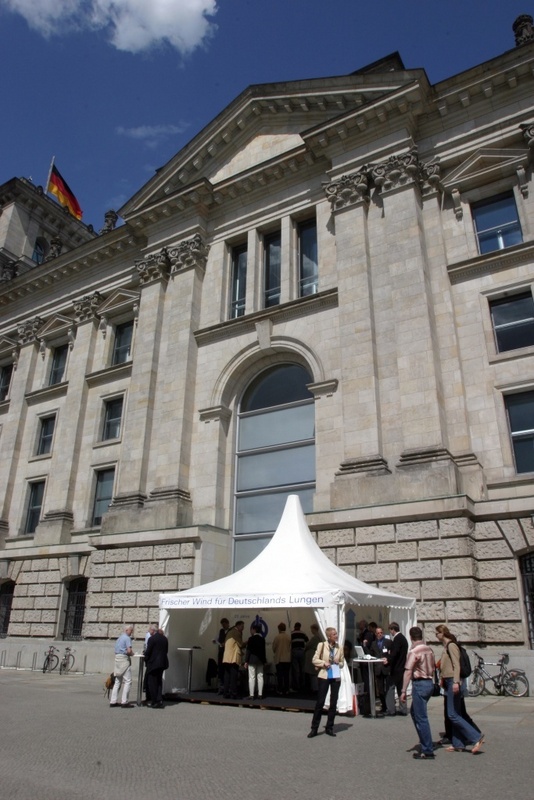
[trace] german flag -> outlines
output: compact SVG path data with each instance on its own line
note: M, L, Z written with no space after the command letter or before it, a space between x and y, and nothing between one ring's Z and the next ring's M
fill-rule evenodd
M47 192L55 196L61 205L66 206L69 212L77 219L81 221L83 213L77 200L74 194L58 170L53 164L47 188Z

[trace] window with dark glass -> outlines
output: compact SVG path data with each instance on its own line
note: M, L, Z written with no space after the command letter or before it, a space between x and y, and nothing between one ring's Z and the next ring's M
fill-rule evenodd
M80 577L72 580L68 583L67 590L67 602L65 612L65 625L63 635L64 640L76 641L81 639L85 612L88 582L87 578Z
M498 353L534 345L534 302L532 292L528 291L520 294L497 300L490 301L490 309L496 344Z
M234 568L239 569L255 557L265 546L276 529L289 494L299 495L304 511L311 512L315 481L315 410L313 396L307 388L312 379L308 371L298 364L283 364L263 372L250 384L241 401L238 422L234 536Z
M507 411L517 473L534 472L534 390L520 393L504 396Z
M475 203L471 206L479 250L481 254L510 247L523 241L521 228L513 192L509 192Z
M65 371L68 353L68 344L53 348L51 366L49 378L49 385L52 385L63 382Z
M247 245L232 248L232 273L231 296L231 307L230 314L231 318L235 318L245 315L246 289L247 253Z
M40 419L39 431L37 447L37 455L45 455L51 452L53 438L55 426L55 416L50 416L48 417L44 417Z
M8 364L0 367L0 403L8 398L13 372L13 364Z
M40 519L43 502L45 485L45 481L30 482L28 504L26 518L24 529L24 534L29 534L34 533Z
M303 297L317 293L318 289L318 272L317 249L317 227L315 219L298 224L299 264L299 296Z
M14 581L6 581L0 585L0 637L5 637L8 633L10 619L14 595L15 585Z
M534 553L531 552L521 557L519 561L523 584L523 590L526 609L526 619L529 633L530 647L534 649Z
M44 262L47 252L48 248L48 244L46 240L42 237L38 237L35 242L34 248L32 256L32 260L37 264L41 264Z
M105 402L104 421L102 437L102 440L116 439L120 437L122 415L123 409L123 396L114 398Z
M113 488L115 472L114 468L96 471L96 484L92 518L92 525L97 526L101 525L103 514L107 512L113 496Z
M112 364L115 365L127 362L131 356L131 348L133 332L133 321L130 321L117 325L115 329L115 333L112 357Z
M281 234L278 232L264 236L264 279L265 290L264 297L264 304L266 308L280 304L281 282Z

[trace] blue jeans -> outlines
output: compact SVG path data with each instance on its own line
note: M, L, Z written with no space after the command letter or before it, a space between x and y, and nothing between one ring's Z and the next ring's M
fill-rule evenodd
M461 712L460 708L461 702L461 692L453 693L453 678L445 678L444 683L447 705L447 714L452 726L452 746L462 748L469 744L473 744L480 740L481 734L461 716Z
M433 693L433 680L429 679L415 680L412 683L412 701L410 713L420 740L422 753L429 755L433 755L433 745L432 736L427 714L427 703Z

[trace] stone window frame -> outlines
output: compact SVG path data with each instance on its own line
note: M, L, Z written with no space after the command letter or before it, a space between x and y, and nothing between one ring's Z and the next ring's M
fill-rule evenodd
M56 437L59 409L50 409L41 412L36 415L36 423L34 439L34 444L32 450L32 457L28 460L32 461L45 459L49 459L52 455ZM43 422L52 418L54 419L54 428L51 439L49 451L44 453L39 452L42 441L42 430Z
M318 293L319 289L319 243L317 217L316 209L314 207L312 216L308 212L304 215L295 216L291 218L293 229L293 233L292 250L294 254L294 259L295 269L290 272L295 274L295 297L298 298L311 296ZM301 232L304 227L309 227L312 224L315 228L316 264L315 286L314 291L303 294L302 287L304 280L302 276L301 242Z
M478 253L480 255L487 255L509 249L511 247L524 242L523 226L521 224L519 209L517 199L515 196L513 186L509 190L492 194L478 200L472 200L470 203L470 212L474 230ZM476 224L476 214L477 208L488 205L494 201L508 196L513 200L517 216L517 221L520 230L521 240L513 245L505 245L502 247L493 248L482 253L481 244L481 236L484 231L478 232Z
M100 413L98 416L98 426L96 434L96 439L95 446L105 446L120 443L122 439L127 394L125 390L121 390L101 397L101 402ZM109 404L120 399L122 400L122 405L120 421L120 433L118 437L108 438L104 438L105 430L107 419L107 412Z
M11 389L15 372L15 362L11 359L4 362L0 362L0 403L9 402L10 398ZM5 380L5 376L9 367L11 368L8 380Z
M48 482L48 476L35 476L27 480L26 493L25 501L23 507L23 516L21 520L21 535L26 536L34 536L37 527L43 516L43 509L45 505L46 494ZM30 524L30 517L32 509L32 496L36 486L43 484L43 492L38 519L33 530L29 531L28 528Z
M534 382L531 381L519 384L513 384L498 387L501 401L501 412L504 419L504 426L502 430L506 430L507 436L501 436L502 442L501 450L503 454L504 467L510 466L513 470L514 474L514 480L529 478L534 474L534 468L530 471L519 472L517 468L513 432L511 427L506 398L531 392L533 393L533 409L534 407ZM533 429L533 438L534 436L534 427Z
M132 363L135 353L135 343L138 320L140 296L138 292L123 289L115 292L97 308L96 312L100 318L99 329L107 344L105 355L105 368L121 366ZM115 337L117 327L129 322L133 324L129 358L125 361L114 363Z
M249 279L250 267L249 249L247 239L242 238L234 242L227 244L227 257L229 280L229 300L228 319L236 320L247 314L246 299L247 284ZM246 262L245 271L245 288L243 297L234 298L236 283L236 266L237 258L240 254L244 254Z
M92 466L92 474L90 502L90 507L88 521L88 527L91 529L100 529L101 525L101 518L99 523L95 523L95 513L97 500L98 480L98 475L107 471L113 470L114 474L112 490L110 501L111 502L115 493L118 471L118 461L112 461Z
M529 291L531 292L534 300L534 282L528 281L522 281L516 284L495 288L482 292L480 296L482 324L488 355L488 361L490 364L526 356L534 355L534 345L521 348L499 351L497 346L491 310L491 303L500 300L517 295L521 295Z

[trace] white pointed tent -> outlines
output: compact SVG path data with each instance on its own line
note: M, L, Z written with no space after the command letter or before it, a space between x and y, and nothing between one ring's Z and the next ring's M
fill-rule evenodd
M160 594L160 625L168 632L172 654L173 644L185 642L178 632L181 627L198 640L210 625L212 636L215 622L210 614L198 617L198 610L234 610L243 618L245 610L259 612L269 609L306 608L312 610L323 633L327 626L336 626L340 641L344 640L345 612L346 606L365 606L395 609L394 617L405 630L415 623L415 600L367 584L351 576L331 562L316 543L308 527L297 495L290 495L276 532L264 550L250 563L240 570L224 578L180 592ZM343 677L345 691L340 692L339 711L346 711L352 707L348 669ZM166 680L166 691L173 690L168 681L184 685L183 676L176 673L183 672L183 660L181 670L171 670ZM197 610L197 624L186 624L186 610ZM189 641L188 647L197 643Z

